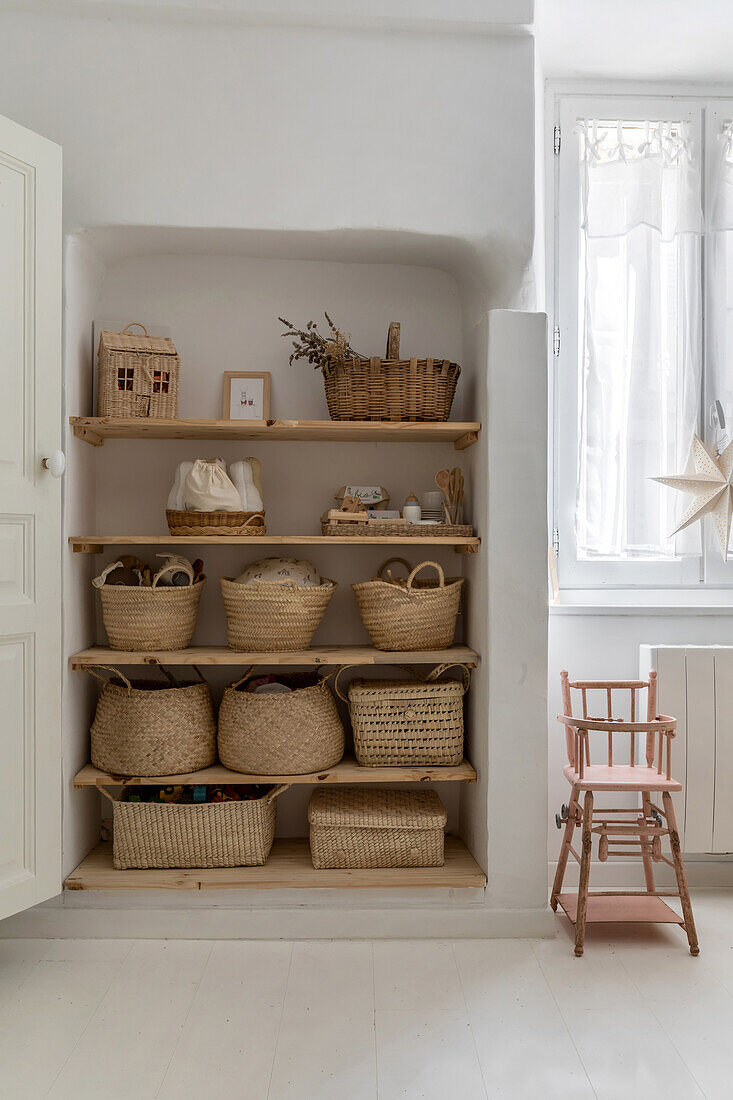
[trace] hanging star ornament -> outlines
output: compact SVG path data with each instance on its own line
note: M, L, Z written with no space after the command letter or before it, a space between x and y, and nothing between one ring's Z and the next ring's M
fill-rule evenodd
M671 537L707 514L711 515L724 562L726 560L733 513L733 495L731 481L733 474L733 442L727 445L720 455L713 454L699 437L694 435L687 472L676 476L658 477L650 479L693 496L679 524L672 533Z

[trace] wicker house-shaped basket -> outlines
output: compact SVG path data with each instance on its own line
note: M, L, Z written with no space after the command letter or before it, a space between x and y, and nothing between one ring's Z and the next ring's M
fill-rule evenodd
M150 336L142 324L133 323L125 327L122 333L103 331L100 336L98 355L98 415L119 418L132 417L177 418L180 357L170 338ZM144 335L128 333L133 327L141 328Z

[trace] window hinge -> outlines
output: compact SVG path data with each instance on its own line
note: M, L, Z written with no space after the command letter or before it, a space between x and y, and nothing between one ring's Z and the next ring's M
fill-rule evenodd
M554 135L554 155L559 155L561 148L561 129L559 125L555 125L553 133Z
M559 357L560 353L560 327L556 325L553 329L553 357Z
M552 547L555 554L559 556L559 547L560 541L559 536L559 532L558 528L554 528L552 534Z

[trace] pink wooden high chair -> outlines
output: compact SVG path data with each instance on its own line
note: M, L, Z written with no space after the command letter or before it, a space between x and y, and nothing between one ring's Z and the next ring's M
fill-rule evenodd
M671 794L682 789L681 783L671 777L671 742L676 730L676 719L656 713L657 673L651 670L648 681L570 681L566 670L560 672L564 714L557 717L565 727L568 763L563 770L572 788L569 802L556 817L557 828L565 827L551 898L551 906L556 912L558 902L575 926L575 955L582 956L587 922L651 922L680 924L686 932L692 956L700 954ZM593 833L599 837L598 859L603 863L611 856L641 855L646 885L645 891L605 891L588 893ZM621 791L639 794L639 808L594 808L594 794ZM661 861L674 868L679 892L664 892L655 890L653 864ZM581 867L578 894L560 894L568 859L571 853ZM613 691L630 690L630 719L613 718ZM590 731L606 734L605 763L591 763ZM604 693L605 718L588 716L588 691ZM623 733L629 738L625 763L614 757L614 739ZM637 722L637 692L647 690L647 721ZM582 718L573 716L571 690L581 692ZM661 898L674 896L680 899L683 916L678 916ZM582 828L581 855L571 846L575 828ZM637 733L645 740L645 759L640 762L637 757ZM672 860L662 854L661 840L668 835ZM663 809L652 802L652 795L662 796Z

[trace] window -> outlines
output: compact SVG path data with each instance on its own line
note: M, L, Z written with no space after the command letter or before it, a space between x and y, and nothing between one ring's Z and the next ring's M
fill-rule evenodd
M170 373L159 370L154 370L153 375L153 393L160 393L167 394L169 391L169 387Z
M133 391L134 368L128 367L118 367L117 372L117 384L118 390L127 391Z
M684 471L695 431L712 448L725 438L716 409L722 410L726 438L733 438L733 222L733 101L562 96L558 118L561 136L556 183L555 319L560 333L554 388L554 525L557 531L560 584L567 587L733 584L733 555L723 564L710 530L698 523L671 538L690 499L648 479Z

